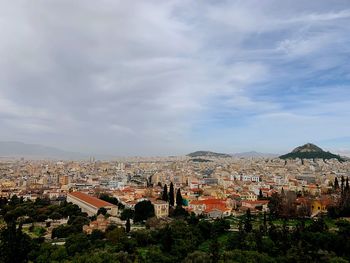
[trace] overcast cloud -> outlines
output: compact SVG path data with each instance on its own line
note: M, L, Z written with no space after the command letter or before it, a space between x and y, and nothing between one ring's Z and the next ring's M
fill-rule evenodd
M254 150L272 152L282 152L299 144L311 141L327 148L345 151L350 149L350 1L279 1L174 1L62 0L0 1L0 141L11 140L48 145L74 151L120 155L161 155L182 154L199 149L206 149L227 152Z

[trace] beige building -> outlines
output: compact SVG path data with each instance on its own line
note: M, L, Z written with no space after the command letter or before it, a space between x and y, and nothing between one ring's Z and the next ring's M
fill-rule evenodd
M167 202L160 200L155 200L154 202L153 200L154 212L155 210L155 215L157 218L166 217L169 215L169 204Z
M90 216L96 215L99 209L103 207L107 210L107 213L113 216L116 216L118 212L118 208L116 205L112 204L100 199L81 192L71 192L73 193L68 193L67 198L67 202L70 202L77 205L81 208L82 212L85 212Z

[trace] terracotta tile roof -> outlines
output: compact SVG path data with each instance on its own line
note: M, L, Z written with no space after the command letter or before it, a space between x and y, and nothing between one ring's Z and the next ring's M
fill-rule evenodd
M206 208L204 212L207 213L217 210L220 210L222 212L231 211L231 209L227 208L223 205L219 206Z
M89 204L97 208L105 207L106 206L115 206L115 205L100 199L86 194L81 192L72 192L67 195L70 195L83 201L84 202Z

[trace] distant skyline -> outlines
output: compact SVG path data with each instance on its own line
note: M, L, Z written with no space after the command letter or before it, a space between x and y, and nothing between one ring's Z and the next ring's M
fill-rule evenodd
M340 153L350 153L350 1L342 1L287 1L179 1L131 1L105 0L97 1L39 0L35 1L1 1L0 9L0 141L17 141L52 146L68 151L125 156L183 155L196 150L206 150L228 153L251 151L271 153L285 153L302 144L312 142L325 149Z

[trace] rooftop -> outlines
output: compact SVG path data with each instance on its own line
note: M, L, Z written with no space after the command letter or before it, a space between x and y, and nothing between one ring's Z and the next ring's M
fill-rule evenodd
M100 199L89 195L81 192L72 192L68 194L85 202L97 208L99 208L107 206L115 206L115 205Z

